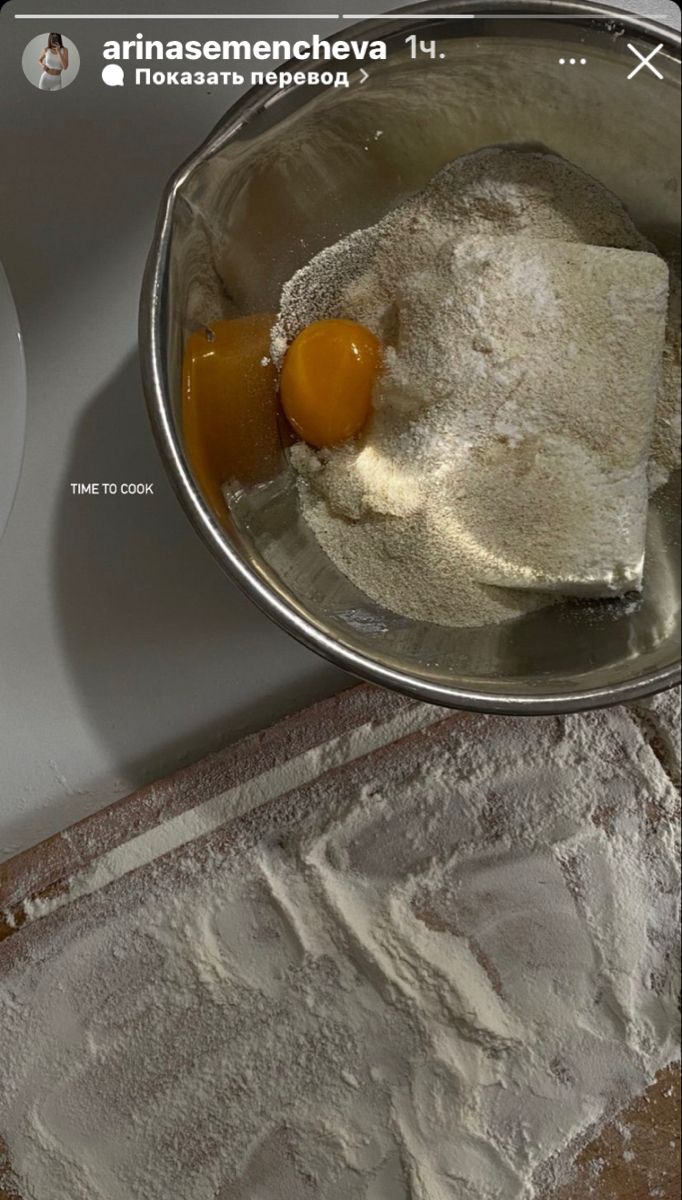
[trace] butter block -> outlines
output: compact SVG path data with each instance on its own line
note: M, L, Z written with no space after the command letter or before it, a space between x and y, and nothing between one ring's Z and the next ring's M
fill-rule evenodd
M647 467L663 353L668 290L668 266L656 254L557 241L476 236L453 245L443 263L440 288L434 288L433 276L408 279L401 302L401 314L422 309L417 331L430 330L428 357L439 356L438 377L447 380L449 414L456 399L456 419L447 425L451 495L446 498L455 521L462 520L478 581L506 588L522 588L598 597L639 589L642 581L648 504Z

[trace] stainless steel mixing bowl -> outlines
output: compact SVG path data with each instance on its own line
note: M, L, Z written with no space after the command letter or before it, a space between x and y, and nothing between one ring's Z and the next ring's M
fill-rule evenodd
M145 389L157 443L182 504L196 529L228 572L265 612L301 641L354 674L434 702L450 706L522 714L587 709L651 693L679 681L679 543L674 482L660 492L650 518L644 601L631 612L623 603L564 604L493 627L449 629L397 616L364 596L327 558L298 512L294 482L283 451L279 470L268 484L233 495L228 520L219 521L198 488L185 452L180 421L182 348L187 332L216 317L276 310L282 283L319 249L354 229L375 221L452 158L485 145L511 142L549 147L593 175L623 199L637 224L665 251L676 245L679 233L679 35L654 23L585 3L526 0L519 20L517 0L467 0L463 3L413 5L409 18L367 22L354 35L385 39L390 52L386 63L371 63L367 82L355 76L349 89L256 87L234 106L193 156L175 173L164 194L141 297L140 345ZM444 58L411 60L405 38L436 39ZM628 79L638 61L628 43L645 55L662 43L654 60L662 80L645 66ZM488 13L473 20L441 19L458 12Z

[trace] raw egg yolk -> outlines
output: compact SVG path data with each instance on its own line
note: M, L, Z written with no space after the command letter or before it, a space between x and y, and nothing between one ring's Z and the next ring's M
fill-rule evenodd
M318 448L334 445L353 436L364 427L370 412L372 391L380 363L380 342L370 330L353 321L331 319L316 322L304 329L293 341L287 352L281 373L280 388L282 406L289 422L302 439Z
M270 333L274 319L271 314L259 314L231 320L219 320L189 336L186 344L183 363L183 432L187 454L197 481L218 515L224 516L226 511L221 489L222 483L236 481L245 485L265 481L275 473L281 454L277 412L276 373L269 356Z

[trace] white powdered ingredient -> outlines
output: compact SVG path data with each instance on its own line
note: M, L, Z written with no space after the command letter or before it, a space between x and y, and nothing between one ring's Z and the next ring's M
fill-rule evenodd
M532 1200L538 1169L584 1131L639 1093L676 1053L678 972L676 962L679 820L675 790L627 712L613 709L580 717L510 720L480 717L442 729L436 742L406 743L383 775L354 767L352 784L328 775L303 799L282 799L265 826L247 815L235 835L185 856L183 868L138 871L76 907L66 923L58 912L36 923L32 953L7 960L0 990L0 1126L23 1196L32 1200L427 1200Z
M647 507L647 475L655 486L666 479L677 451L674 434L679 349L670 333L663 353L668 269L636 230L619 201L594 181L556 156L491 149L457 160L439 173L424 190L371 228L357 232L319 254L284 287L272 354L280 363L289 341L310 321L341 315L372 327L387 347L369 428L354 442L319 453L300 443L291 449L303 512L327 555L366 593L395 612L448 625L473 625L499 621L548 603L547 590L602 595L640 586ZM654 465L647 464L658 393Z
M443 718L444 709L429 704L408 702L386 720L374 719L324 743L250 777L247 787L240 783L134 837L94 859L85 870L81 871L68 889L46 897L25 900L22 905L22 916L30 920L44 916L98 890L123 875L147 865L162 854L166 854L210 833L254 808L305 784L324 772L404 737ZM15 923L14 914L0 911L0 915L11 928Z

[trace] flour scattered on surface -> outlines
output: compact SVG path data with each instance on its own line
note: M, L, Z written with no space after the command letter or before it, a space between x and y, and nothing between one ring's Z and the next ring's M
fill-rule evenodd
M327 776L312 790L242 819L229 837L214 836L163 869L154 863L74 907L68 923L60 912L35 923L23 957L21 932L0 947L5 962L0 993L0 1128L24 1196L36 1200L256 1200L531 1200L537 1170L584 1131L643 1091L657 1071L676 1055L678 972L676 962L679 821L676 792L626 711L614 710L581 717L510 720L478 717L404 744L384 768Z

